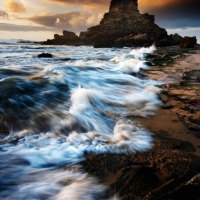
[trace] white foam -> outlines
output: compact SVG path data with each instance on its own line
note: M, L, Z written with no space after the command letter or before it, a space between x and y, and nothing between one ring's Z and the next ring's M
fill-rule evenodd
M121 71L124 72L130 73L134 72L132 73L137 73L142 69L146 69L149 67L144 63L146 62L138 59L127 59L119 61L119 67L116 69Z
M91 103L92 99L95 99L98 95L99 97L98 91L94 90L95 89L91 89L81 88L79 85L79 87L73 90L71 95L71 99L72 105L69 112L72 114L76 115L85 110L86 109L91 107Z
M143 59L146 55L147 54L151 54L155 52L156 51L156 47L154 45L148 48L142 47L144 48L133 49L132 52L131 50L129 54L134 56L135 58L139 58Z

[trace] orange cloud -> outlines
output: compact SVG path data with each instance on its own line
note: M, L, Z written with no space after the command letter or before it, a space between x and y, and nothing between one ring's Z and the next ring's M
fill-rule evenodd
M91 26L97 25L103 16L104 13L108 11L109 4L111 0L45 0L47 1L56 3L57 6L72 6L78 8L78 11L74 12L63 13L53 14L48 14L41 16L34 16L28 19L31 21L38 24L49 27L53 27L59 30L66 29L72 31L79 32L86 29ZM198 0L154 0L152 3L148 0L138 0L139 5L141 13L147 12L151 14L156 14L156 19L158 24L164 27L200 27L200 1Z
M138 0L139 6L142 11L148 11L154 9L159 9L160 6L161 8L175 5L179 5L183 4L187 2L191 2L192 5L192 2L197 1L199 0L191 0L193 1L189 0L156 0L152 1L146 0Z
M102 10L102 7L108 7L111 0L47 0L50 2L61 3L67 5L75 5L88 6L86 7L96 6L96 8L100 6ZM146 0L138 0L139 6L141 10L145 10L145 11L153 8L162 7L179 3L189 2L191 0L156 0L152 1ZM199 0L195 0L197 1Z
M25 8L21 1L10 0L6 0L5 3L8 11L20 13L21 12L25 12Z
M75 5L73 4L77 4L81 5L79 4L86 5L104 5L109 4L110 0L47 0L50 1L59 3L70 4Z

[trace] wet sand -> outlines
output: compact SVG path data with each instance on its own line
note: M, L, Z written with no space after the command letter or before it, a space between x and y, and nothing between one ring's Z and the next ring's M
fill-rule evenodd
M189 53L187 53L182 56L177 58L174 63L166 66L154 66L141 74L154 80L161 81L165 83L162 87L163 89L163 93L167 93L167 95L162 95L161 93L161 98L164 104L160 107L155 116L144 118L139 118L138 121L145 127L155 134L155 139L159 137L167 137L177 139L191 143L196 149L195 154L200 155L200 130L197 129L193 130L184 123L181 119L181 115L186 117L198 112L200 104L199 97L199 91L200 87L199 83L195 85L194 83L190 84L182 84L181 89L180 87L184 73L194 70L200 70L200 50L194 50ZM192 105L190 102L191 98L196 100L196 104ZM183 109L184 105L188 109ZM170 91L169 88L173 88Z

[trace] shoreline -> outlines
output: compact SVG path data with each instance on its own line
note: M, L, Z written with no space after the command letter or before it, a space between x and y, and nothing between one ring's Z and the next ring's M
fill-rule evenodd
M160 98L163 102L160 108L155 115L147 118L138 117L134 117L134 121L153 133L154 144L152 148L144 152L135 151L127 154L123 153L96 153L84 152L84 156L85 160L81 161L77 164L71 165L66 165L62 167L65 171L70 170L79 170L97 179L100 184L106 186L105 199L112 199L119 196L120 199L127 200L137 199L154 200L169 199L173 200L189 198L195 200L199 198L190 198L197 194L200 198L200 177L199 173L200 169L200 148L198 144L200 140L197 136L198 131L189 130L181 117L183 110L189 116L188 121L192 124L190 117L195 115L194 108L199 105L197 97L200 97L194 91L198 91L199 81L198 77L188 71L199 69L200 63L199 50L192 50L180 49L177 47L171 47L169 48L160 48L154 54L147 57L147 63L152 66L149 69L133 75L145 79L149 79L162 81L167 83L158 86L163 89L160 94ZM0 119L0 131L5 129ZM190 110L190 102L193 108ZM60 153L62 154L64 147ZM15 140L10 142L15 143ZM131 120L130 116L128 119Z
M191 91L185 94L183 102L180 101L182 100L177 98L182 95L183 91L188 90L187 79L184 85L182 83L184 74L190 72L194 70L200 70L200 50L194 50L187 53L183 56L175 58L174 63L162 67L160 66L154 66L149 69L142 72L142 75L153 80L165 82L162 86L162 91L160 95L163 104L158 110L155 116L144 118L139 118L138 121L140 123L149 130L156 135L164 134L168 137L183 140L191 143L196 149L195 154L200 155L200 137L198 129L194 130L182 121L180 115L179 115L181 108L185 104L186 100L191 98L191 94L193 89L196 93L199 87L190 86ZM178 87L181 83L183 85L181 89L178 88L175 97L173 96L174 88ZM193 111L188 111L188 116ZM199 95L197 94L196 98L199 99ZM187 107L190 107L189 101L188 103Z
M176 106L178 108L179 104L169 105L167 101L164 101L166 97L162 97L162 93L168 91L169 84L179 85L186 70L189 71L196 69L200 70L200 51L198 50L190 53L184 56L177 57L171 64L163 66L160 72L160 67L156 66L152 67L148 70L143 71L140 75L155 80L163 81L168 80L167 84L162 84L163 92L159 95L164 104L160 107L155 115L147 118L138 117L133 119L135 120L153 133L154 140L154 144L153 148L145 152L139 152L135 154L126 155L106 154L95 155L93 154L86 155L86 159L82 164L85 171L99 179L100 183L104 184L109 187L108 194L110 198L118 194L123 200L135 199L142 200L154 200L169 199L173 200L182 199L190 199L197 200L200 196L200 177L199 173L200 169L200 136L198 136L198 131L191 130L180 120L180 116L178 116ZM159 75L162 74L171 68L166 76ZM174 97L169 95L169 99ZM167 49L160 49L165 51ZM173 73L177 70L176 74Z

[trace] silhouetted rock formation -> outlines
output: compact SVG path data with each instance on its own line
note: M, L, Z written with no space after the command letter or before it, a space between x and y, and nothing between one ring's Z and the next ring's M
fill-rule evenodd
M43 44L52 45L82 45L80 38L74 33L69 31L64 30L63 33L63 35L54 34L56 35L54 35L54 39L52 40L48 40L45 42L43 42Z
M152 44L157 41L161 40L167 37L167 31L159 27L154 23L154 16L147 14L140 14L138 9L137 0L112 0L111 3L109 12L105 14L103 19L101 20L100 25L89 28L86 32L81 32L80 37L84 41L97 47L101 47L124 46L131 46L135 45L138 46L143 45L148 46Z
M176 34L177 35L168 35L166 30L160 27L155 23L155 19L153 15L145 14L140 14L138 7L138 0L112 0L110 6L109 12L105 14L99 25L88 28L88 30L84 32L81 32L79 38L75 33L63 31L63 36L55 35L54 40L49 40L43 43L46 44L55 44L78 45L92 45L95 47L108 47L141 46L149 46L156 43L156 46L162 46L179 45L182 38Z

